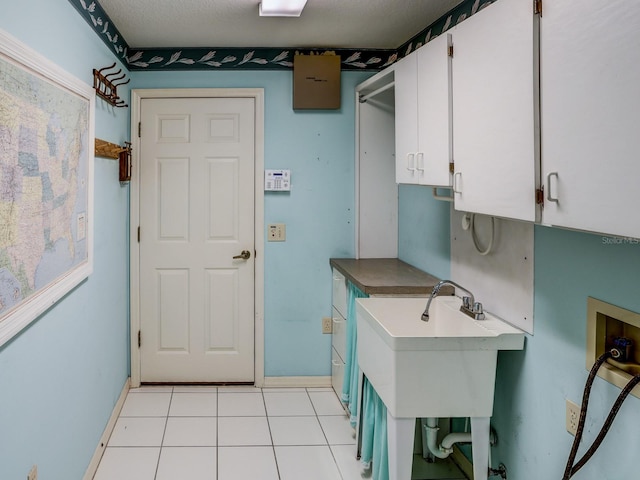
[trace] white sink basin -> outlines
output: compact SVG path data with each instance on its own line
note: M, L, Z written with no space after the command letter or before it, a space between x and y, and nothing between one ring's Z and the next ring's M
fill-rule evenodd
M357 300L358 364L394 417L492 417L497 350L521 350L524 345L524 333L487 312L485 320L475 320L460 312L461 299L453 296L442 296L434 298L430 308L430 320L424 323L420 317L426 305L427 298L369 298Z

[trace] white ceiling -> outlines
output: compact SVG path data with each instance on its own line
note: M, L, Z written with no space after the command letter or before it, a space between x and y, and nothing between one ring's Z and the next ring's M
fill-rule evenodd
M297 18L258 17L258 0L99 0L100 4L130 46L136 48L209 47L250 47L355 48L395 49L410 39L463 0L309 0L301 16Z

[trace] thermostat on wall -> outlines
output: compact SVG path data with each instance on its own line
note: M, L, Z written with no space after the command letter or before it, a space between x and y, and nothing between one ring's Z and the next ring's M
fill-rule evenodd
M265 170L265 191L290 191L290 170L286 169L287 170Z

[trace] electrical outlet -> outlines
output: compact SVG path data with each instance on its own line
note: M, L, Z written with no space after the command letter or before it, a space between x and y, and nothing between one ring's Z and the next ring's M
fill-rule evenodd
M27 480L37 480L38 474L37 469L37 465L33 465L27 476Z
M576 434L580 417L580 413L581 407L571 401L567 399L566 402L566 430L570 433L575 436Z
M323 317L322 320L322 333L325 334L331 334L332 332L332 318L330 317Z

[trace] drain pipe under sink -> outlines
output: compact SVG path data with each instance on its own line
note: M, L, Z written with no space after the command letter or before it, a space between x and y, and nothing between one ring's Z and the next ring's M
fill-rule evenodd
M426 424L424 427L426 431L427 441L427 446L430 452L435 456L442 459L447 458L453 451L453 445L456 443L471 443L472 436L471 433L451 433L444 437L440 445L437 445L438 425L438 418L426 418Z

